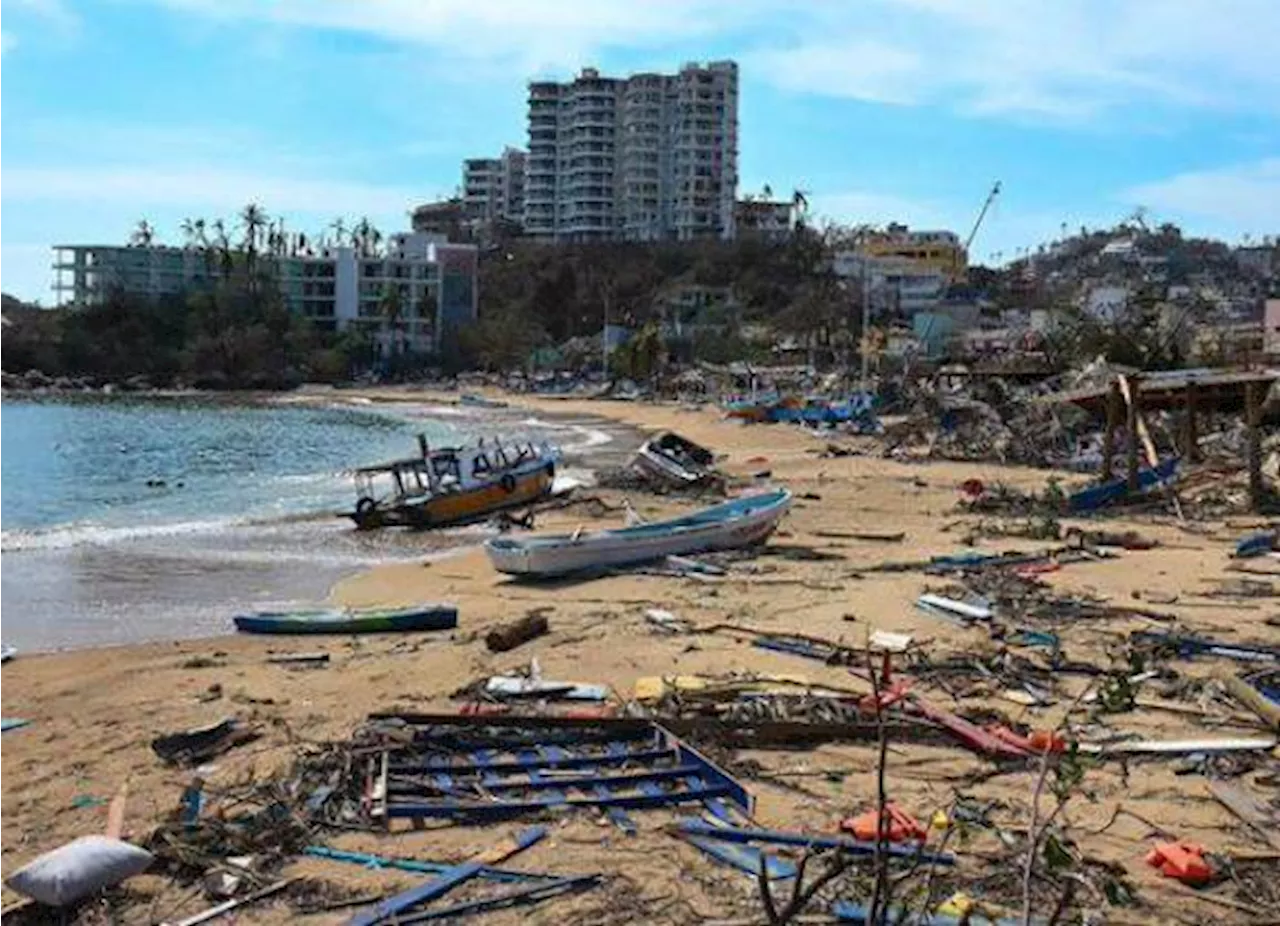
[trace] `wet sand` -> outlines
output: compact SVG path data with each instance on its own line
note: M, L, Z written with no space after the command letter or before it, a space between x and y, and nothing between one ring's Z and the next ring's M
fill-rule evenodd
M880 561L913 559L960 549L956 485L970 477L1028 488L1043 488L1046 472L967 464L910 465L871 457L819 458L826 441L789 427L743 426L723 421L714 409L575 400L520 400L539 413L603 414L642 431L672 428L727 455L725 468L742 476L766 470L798 496L795 508L754 572L709 585L677 578L629 575L542 587L513 582L493 572L480 550L437 561L387 564L343 580L333 589L333 599L357 606L448 599L460 604L460 628L454 633L344 639L219 638L20 658L3 669L3 713L33 720L32 727L4 734L3 860L5 871L77 835L102 830L105 807L75 809L76 795L110 796L126 779L132 785L127 828L141 835L174 806L189 774L164 768L147 747L151 736L235 715L262 725L265 738L217 758L208 776L214 788L249 773L264 776L290 761L296 740L343 738L372 710L455 710L448 693L479 676L517 668L536 655L546 677L610 684L625 699L639 676L753 669L866 689L843 669L749 646L730 635L659 636L644 621L644 609L660 606L702 625L723 621L861 643L873 628L912 633L935 654L991 652L987 630L956 627L912 608L915 597L941 581L915 573L862 572ZM760 912L755 883L661 832L672 813L635 813L642 832L629 839L588 813L555 818L550 839L517 858L514 867L570 873L602 871L614 878L609 888L522 911L490 914L485 922L684 922ZM1201 900L1190 890L1161 878L1142 862L1154 833L1139 817L1219 852L1263 852L1268 846L1212 799L1202 775L1175 775L1176 759L1126 764L1111 761L1089 770L1085 784L1093 799L1075 798L1061 816L1080 854L1118 866L1139 890L1144 907L1107 911L1107 922L1248 922L1242 911ZM1251 520L1204 525L1201 534L1179 530L1169 517L1108 521L1100 527L1139 530L1167 545L1102 562L1068 565L1044 577L1057 588L1092 592L1124 605L1152 589L1180 595L1178 602L1150 606L1178 616L1179 627L1233 639L1280 641L1264 619L1279 610L1273 600L1242 606L1191 597L1227 572L1229 543ZM765 827L826 829L875 800L875 748L844 743L797 751L743 750L737 758L757 761L772 780L745 780L758 800L756 816ZM923 820L960 792L993 805L992 820L1013 831L1028 825L1035 769L964 780L991 767L962 748L893 743L887 764L891 797ZM512 825L334 838L338 847L434 859L460 859L518 828ZM1059 627L1070 657L1106 666L1126 635L1151 621L1107 618ZM1210 732L1180 713L1142 709L1102 718L1108 729L1161 737L1257 735L1233 726ZM985 707L1041 728L1056 725L1065 707L1030 708L1006 701L988 686L966 684L957 702L937 686L921 685L927 698L945 706ZM486 629L542 605L549 608L552 633L511 652L491 655L481 642ZM310 859L289 869L366 890L406 887L416 879ZM994 871L979 857L999 845L981 835L960 851L960 873L1017 880L1017 870ZM304 672L264 663L268 653L329 651L329 668ZM572 510L540 518L539 529L615 524ZM687 509L690 503L633 494L630 501L647 517ZM904 531L904 541L890 544L818 536L829 531ZM241 923L294 922L282 907L262 906L240 914ZM1172 664L1193 679L1230 665L1209 660ZM982 541L983 551L1040 546L1027 540ZM304 922L340 924L350 913L309 916ZM160 889L155 878L132 882L138 891Z
M494 532L482 525L425 533L394 531L361 534L339 515L320 512L283 518L152 526L94 532L117 537L6 552L0 598L5 613L4 642L28 653L219 636L229 631L231 615L248 610L325 600L334 583L380 564L410 561L480 542ZM452 414L463 429L496 434L523 432L548 435L567 447L562 472L586 475L599 468L619 465L636 441L634 430L592 415L539 413L536 417L518 409L454 409L451 397L398 390L380 394L384 408L404 416L450 420ZM368 396L329 390L286 396L294 404L373 406ZM347 496L350 477L333 473L329 479ZM409 441L403 453L415 452Z

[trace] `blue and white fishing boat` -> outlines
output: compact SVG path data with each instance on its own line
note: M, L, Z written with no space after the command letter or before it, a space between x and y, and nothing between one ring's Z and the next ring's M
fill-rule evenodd
M773 531L790 506L792 498L790 491L779 489L734 499L682 517L620 529L525 537L499 537L486 542L486 550L494 567L501 572L524 577L549 577L656 561L668 556L747 547L764 541Z
M452 629L457 626L457 609L455 605L434 603L402 608L348 609L340 608L290 611L263 611L234 617L234 623L237 630L248 633L271 634L346 634L403 631L428 631Z

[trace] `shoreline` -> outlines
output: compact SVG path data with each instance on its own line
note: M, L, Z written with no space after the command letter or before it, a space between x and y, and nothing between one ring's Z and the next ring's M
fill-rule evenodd
M357 536L336 506L331 510L307 510L284 514L194 515L190 519L125 527L83 523L6 531L6 552L10 557L6 604L52 614L63 582L75 580L92 599L75 605L68 622L56 628L13 618L4 639L25 657L182 640L212 640L232 634L231 615L255 608L332 603L332 590L346 580L385 565L451 555L484 542L483 524L425 533L389 531ZM255 393L223 394L215 406L302 407L368 414L396 422L408 435L417 419L445 421L467 433L509 433L522 428L544 433L566 448L570 475L577 468L589 473L614 463L619 454L631 452L635 431L602 417L567 414L557 409L459 409L456 421L447 412L457 398L432 390L317 390L278 396ZM191 396L88 396L91 402L186 401ZM219 582L231 582L226 594L220 594Z
M826 439L792 427L727 423L715 409L600 400L512 397L521 410L609 418L642 433L669 428L713 449L738 477L766 470L796 495L794 510L763 552L725 580L709 584L672 577L629 574L551 585L515 583L493 572L482 551L468 550L441 562L379 565L336 583L331 597L347 605L401 604L421 600L451 600L459 605L459 627L453 632L304 638L230 636L23 657L4 665L3 714L33 720L33 725L5 736L3 863L7 870L73 837L101 830L106 808L77 808L77 794L110 797L125 779L132 784L127 829L140 836L173 808L190 774L162 766L149 749L150 737L235 716L262 728L263 740L219 756L205 774L214 787L286 767L301 742L345 739L368 714L389 709L457 712L451 693L482 676L519 669L536 656L546 677L608 685L625 700L640 677L753 670L833 685L867 687L842 667L752 647L725 634L657 635L643 613L660 607L703 627L726 622L859 644L873 629L912 634L932 659L984 659L998 651L984 627L958 627L915 609L915 597L948 581L919 573L871 571L880 562L916 559L964 548L955 522L978 522L955 511L956 487L968 478L1041 489L1050 472L989 464L897 462L873 456L822 458ZM1255 837L1209 795L1202 778L1181 776L1173 759L1143 764L1140 788L1115 761L1089 769L1087 783L1097 802L1078 801L1066 816L1079 853L1123 870L1149 905L1141 914L1161 922L1186 909L1225 924L1246 921L1161 878L1142 861L1151 844L1147 829L1116 812L1123 809L1152 820L1177 820L1176 835L1222 852L1257 850ZM1181 627L1230 639L1266 638L1264 619L1279 608L1264 599L1249 608L1196 598L1208 580L1230 578L1227 532L1183 533L1168 518L1109 517L1104 522L1065 518L1064 525L1138 531L1161 541L1159 548L1064 567L1041 578L1054 588L1172 613ZM535 869L638 874L636 916L645 921L694 922L697 916L660 914L672 890L685 891L702 911L759 913L752 879L718 866L661 831L669 816L659 811L636 814L642 831L624 839L586 813L559 818L550 846L529 854ZM808 749L743 749L724 758L755 795L761 826L825 831L874 800L875 744L841 743ZM1025 825L1036 780L1035 767L989 776L989 763L962 748L895 740L887 766L894 798L920 819L949 806L958 790L983 803L999 801L996 819L1007 828ZM467 855L493 842L495 830L457 828L385 836L334 836L338 846L425 858ZM969 683L943 690L925 678L917 688L939 704L997 712L1015 722L1049 728L1063 716L1076 682L1064 678L1068 695L1043 708L1007 702L997 686ZM1061 622L1056 628L1070 657L1103 664L1128 631L1152 628L1152 621L1136 618ZM1115 732L1173 740L1204 731L1184 714L1137 709L1101 718ZM509 652L490 654L482 643L486 631L539 607L549 609L550 633ZM367 889L375 876L405 887L413 881L305 860L288 871ZM539 531L613 525L618 519L565 509L539 518ZM689 509L695 502L633 493L631 500L646 518ZM302 671L266 662L270 653L325 652L327 667ZM974 548L987 553L1046 546L1024 538L980 538ZM287 922L288 917L266 905L241 914L245 924ZM1204 682L1215 663L1169 662L1186 679ZM906 534L898 543L839 538L854 531L891 531ZM560 918L593 898L558 900L548 915ZM999 842L979 831L973 848L998 852ZM496 925L526 922L522 913L490 914ZM1179 596L1172 603L1145 604L1155 590ZM964 866L979 865L969 848L959 849ZM308 917L323 926L343 918Z

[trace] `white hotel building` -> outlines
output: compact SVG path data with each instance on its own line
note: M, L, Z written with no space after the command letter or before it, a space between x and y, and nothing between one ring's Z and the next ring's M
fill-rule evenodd
M383 304L387 291L396 288L402 313L400 327L406 345L417 350L437 349L444 330L465 326L477 318L477 247L450 243L442 236L416 232L391 235L387 246L370 255L350 246L325 247L312 254L262 257L279 263L279 284L289 311L309 318L322 328L339 331L358 323L381 331L384 326ZM54 247L55 296L59 304L87 305L102 301L113 288L150 299L208 288L223 276L218 254L199 248L158 246L62 245Z
M626 79L605 77L590 68L568 83L534 82L529 85L528 118L529 143L524 192L524 229L527 235L549 241L660 240L706 237L733 238L738 170L738 67L733 61L685 65L677 74L638 73Z

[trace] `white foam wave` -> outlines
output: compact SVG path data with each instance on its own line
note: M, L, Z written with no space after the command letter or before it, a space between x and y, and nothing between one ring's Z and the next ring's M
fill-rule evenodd
M46 529L30 530L11 530L0 532L0 552L61 549L89 545L103 545L134 540L171 536L178 536L224 530L242 523L240 519L222 518L172 523L131 526L108 526L86 522L61 525Z

